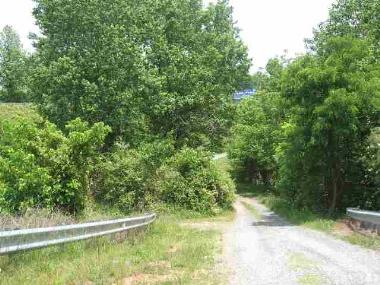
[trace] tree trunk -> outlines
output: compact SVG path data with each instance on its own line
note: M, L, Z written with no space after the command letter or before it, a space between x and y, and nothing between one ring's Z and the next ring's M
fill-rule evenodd
M330 193L331 201L329 198L330 202L329 213L330 216L334 214L336 210L338 198L338 195L341 194L341 185L342 180L341 175L340 164L339 162L335 162L333 167L331 171L332 183L331 192L333 193Z

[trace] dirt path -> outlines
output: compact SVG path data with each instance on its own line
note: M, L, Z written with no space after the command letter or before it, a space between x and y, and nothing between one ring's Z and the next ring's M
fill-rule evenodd
M230 284L236 285L240 284L261 285L277 284L284 285L292 284L311 285L339 284L346 285L359 285L363 284L373 285L380 284L380 252L363 249L319 232L292 225L270 211L253 199L239 198L235 206L237 213L235 221L225 233L224 239L225 243L225 255L228 266L232 272L230 280ZM260 214L259 220L243 205L242 200L250 203L257 209Z

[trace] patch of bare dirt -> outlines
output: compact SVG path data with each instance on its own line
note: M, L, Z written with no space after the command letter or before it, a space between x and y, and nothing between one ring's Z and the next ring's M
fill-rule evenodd
M333 233L338 234L338 235L346 237L352 235L354 232L350 226L349 227L348 221L344 220L343 220L339 222L334 226Z
M380 229L370 225L363 224L362 222L354 220L346 219L341 221L341 223L345 224L345 226L349 229L345 231L347 232L350 231L350 234L348 234L349 237L349 235L354 233L358 233L362 235L368 236L372 236L377 237L375 236L380 236ZM340 224L339 222L338 226Z

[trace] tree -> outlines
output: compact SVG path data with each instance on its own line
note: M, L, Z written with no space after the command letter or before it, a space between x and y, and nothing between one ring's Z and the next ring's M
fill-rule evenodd
M119 137L129 144L137 144L148 135L173 136L177 146L204 146L217 145L228 131L233 113L232 94L248 76L249 62L246 48L238 37L238 30L233 26L232 13L227 1L221 1L204 9L201 0L129 1L122 0L108 1L37 0L37 5L34 13L42 33L37 42L37 50L40 64L33 79L33 96L41 111L61 127L66 121L79 116L90 122L103 121L112 127L113 132L110 142Z
M297 207L323 211L327 210L331 214L348 206L362 206L375 209L379 208L378 173L375 169L378 163L376 150L373 143L374 137L369 140L371 132L378 124L379 104L379 69L372 59L374 54L371 44L366 40L349 37L331 37L318 46L318 50L296 59L280 68L276 61L272 61L267 73L262 78L262 90L253 98L244 101L239 105L230 148L230 155L238 166L243 166L249 177L266 181L264 173L270 172L276 188L284 198Z
M232 121L233 109L231 97L234 91L239 90L241 86L247 82L250 63L247 56L247 50L239 38L238 31L234 26L232 16L232 11L227 1L220 1L215 5L210 5L205 11L202 7L202 1L162 1L161 12L153 12L162 16L164 9L164 21L160 39L152 41L160 44L160 46L155 45L150 55L154 62L165 85L162 91L164 96L159 100L158 108L159 112L154 116L155 129L164 134L173 133L179 145L197 146L202 145L218 145L227 133Z
M286 192L293 191L293 198L301 205L318 207L317 201L321 202L319 207L328 206L330 214L334 213L336 209L342 206L341 201L351 194L355 186L365 188L363 177L364 167L361 162L361 157L365 152L367 139L376 122L376 108L373 104L373 98L378 96L377 87L373 80L374 66L362 64L372 54L368 42L349 38L332 38L324 44L324 50L319 51L320 56L314 56L308 55L295 61L290 65L283 78L283 93L294 107L287 133L286 142L281 149L280 186Z
M378 16L380 12L380 6L377 0L339 0L331 7L330 12L329 19L319 25L318 29L314 30L314 37L310 42L312 49L318 49L318 46L326 42L330 38L348 36L359 39L364 39L371 43L373 49L376 51L377 57L379 57L380 47L379 43L380 37L380 20Z
M137 143L145 133L146 125L146 119L142 112L142 104L148 97L148 93L156 91L156 83L152 79L152 74L146 68L144 62L144 44L138 33L138 26L142 23L136 22L140 14L132 1L117 0L112 2L99 0L89 1L81 0L77 1L65 0L54 1L48 0L38 0L34 13L42 35L36 41L38 63L31 81L32 95L41 112L62 129L68 121L80 117L92 124L101 121L111 126L113 131L107 140L114 142L119 136L131 144Z
M284 119L284 110L283 101L279 93L273 92L259 92L252 97L244 100L238 106L235 126L232 129L232 136L229 149L229 156L234 162L236 167L241 168L245 171L246 176L250 181L261 182L267 185L272 184L277 172L277 167L275 155L277 146L281 139L281 124Z
M23 49L18 35L14 29L10 26L5 26L0 34L0 100L7 102L22 102L27 100L27 90L26 86L27 72L27 54Z
M283 56L279 58L273 58L269 60L267 64L264 72L260 71L256 72L252 77L253 86L256 90L263 91L269 91L271 92L280 91L281 87L281 77L284 70L286 66L290 61Z

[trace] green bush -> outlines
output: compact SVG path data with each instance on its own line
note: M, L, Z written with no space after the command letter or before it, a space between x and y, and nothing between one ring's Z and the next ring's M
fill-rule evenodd
M142 210L156 207L161 204L189 209L201 212L214 212L218 207L227 208L231 206L234 195L234 185L228 174L221 171L212 163L210 155L204 152L188 148L175 152L172 141L158 141L151 143L147 143L136 149L130 149L120 146L109 157L105 157L96 174L93 187L98 202L115 206L125 211Z
M219 207L226 208L231 207L234 197L234 184L228 174L223 172L212 163L210 154L202 151L189 148L184 148L178 152L164 163L157 171L157 177L155 183L155 187L161 194L161 199L166 203L201 212L213 212Z
M159 195L153 187L152 180L155 175L156 171L164 161L174 153L174 148L172 142L163 140L143 144L139 148L131 149L124 146L118 146L109 156L105 156L103 160L99 165L94 181L93 190L98 202L115 206L125 211L140 210L146 209L152 206L154 202L159 200Z
M0 212L7 212L16 213L34 207L59 208L73 213L83 209L89 188L89 176L92 169L92 165L99 155L98 151L110 129L102 123L97 123L91 127L79 119L72 121L66 126L67 135L58 130L55 125L47 122L38 123L20 119L9 121L5 120L0 122Z

